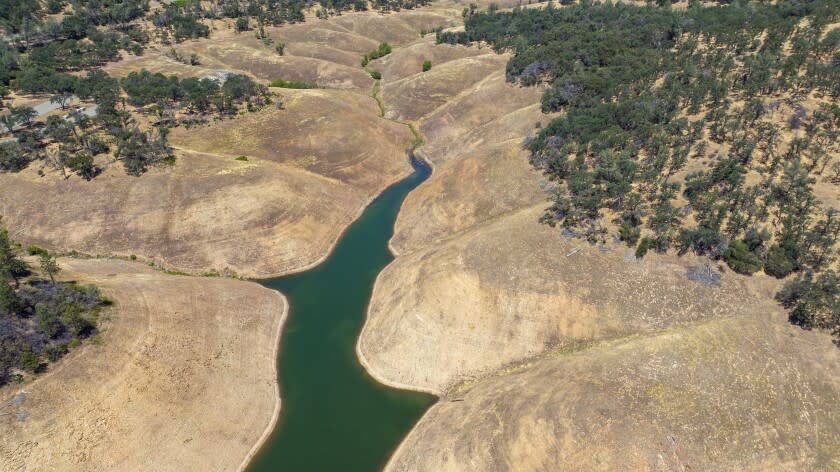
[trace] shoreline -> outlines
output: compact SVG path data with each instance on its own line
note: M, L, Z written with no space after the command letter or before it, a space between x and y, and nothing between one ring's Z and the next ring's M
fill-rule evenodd
M379 383L392 388L425 393L436 396L439 400L443 395L443 391L438 390L428 387L406 384L390 380L385 377L374 369L364 355L361 348L362 338L368 326L368 322L370 315L370 300L365 311L365 319L355 344L355 350L357 359L359 363L370 376ZM385 269L383 269L376 277L370 299L374 298L380 278ZM425 416L425 412L421 419Z
M258 440L252 447L237 468L237 472L244 472L265 445L276 428L281 413L282 403L278 365L283 331L289 312L290 305L286 296L278 290L268 289L280 296L283 303L283 310L276 334L276 338L274 354L274 384L276 395L275 407L270 421ZM267 289L259 281L282 277L304 272L313 269L328 259L333 253L338 244L352 225L357 221L374 200L382 195L387 189L410 176L416 170L411 166L411 172L390 182L380 191L367 200L350 223L345 226L331 245L328 251L317 261L305 267L291 270L279 275L257 278L247 278L247 282L255 283ZM368 366L367 362L358 349L359 336L356 343L357 349L357 359L364 370L378 382L389 387L394 387L390 383L380 380ZM421 391L440 397L436 392L420 390L414 387L404 386L406 387L395 387L405 390ZM410 149L405 152L410 164L413 153ZM434 169L426 159L421 157L420 159ZM365 319L362 329L363 331L367 320L367 308ZM374 286L379 277L378 273Z
M240 464L237 468L237 472L244 472L274 431L278 422L282 406L282 399L280 391L278 362L283 329L289 313L289 304L287 299L284 294L275 290L270 290L279 296L282 303L282 310L275 336L275 347L273 352L275 400L275 406L270 421L256 442L248 452Z
M411 175L415 171L409 164L409 172L389 181L383 187L364 202L353 217L338 234L325 253L317 260L304 266L266 275L253 276L243 275L246 280L256 282L298 274L313 269L321 264L332 255L339 242L343 237L347 231L362 215L372 202L382 194L387 189Z

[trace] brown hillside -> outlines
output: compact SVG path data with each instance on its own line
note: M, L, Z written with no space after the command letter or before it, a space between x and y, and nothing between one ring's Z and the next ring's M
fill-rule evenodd
M693 324L651 336L612 342L578 352L549 354L545 359L503 372L433 407L402 445L386 470L392 471L525 470L554 470L562 463L576 470L667 471L704 470L835 470L840 458L840 420L836 406L840 398L840 353L827 336L790 327L780 316L763 314Z
M287 307L281 295L256 284L232 280L168 276L133 263L117 261L61 259L63 277L98 285L116 304L108 312L99 341L79 348L23 389L25 398L19 409L29 414L24 422L18 422L15 415L0 417L0 470L22 470L235 470L272 422L280 406L275 380L276 340ZM0 401L7 401L18 393L13 385L0 389Z

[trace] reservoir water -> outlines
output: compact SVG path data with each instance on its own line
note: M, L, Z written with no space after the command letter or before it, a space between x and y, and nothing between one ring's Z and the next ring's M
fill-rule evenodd
M355 345L363 324L376 275L393 259L387 247L400 206L406 195L432 173L427 165L412 158L414 173L386 190L369 205L360 218L349 227L330 256L322 264L306 272L263 281L263 285L281 292L289 299L289 314L282 333L278 365L281 394L281 414L275 430L249 467L250 472L289 471L326 471L371 472L381 469L394 449L435 399L432 395L395 389L380 384L367 374L356 357Z

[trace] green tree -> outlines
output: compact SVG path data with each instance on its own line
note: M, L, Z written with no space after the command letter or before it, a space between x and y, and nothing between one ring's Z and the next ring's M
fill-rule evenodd
M0 123L9 133L13 132L15 128L18 124L18 117L13 113L9 113L4 115L0 116Z
M819 328L832 330L836 335L840 335L840 275L833 271L827 271L816 276L809 272L787 283L775 297L785 308L790 309L790 318L792 322L806 328Z
M746 275L750 275L758 271L762 266L761 261L758 255L750 251L749 246L743 241L737 240L731 242L724 255L727 265L735 272Z
M20 301L14 289L10 284L11 280L4 277L0 276L0 315L9 315L17 312L20 306Z
M764 266L764 271L769 275L779 278L784 278L795 270L795 262L791 256L782 247L776 244L769 249Z
M647 237L642 238L635 252L635 257L638 259L643 259L653 244L653 240Z
M58 104L63 111L65 109L72 98L72 94L64 92L66 93L60 93L50 96L50 103Z
M18 122L24 124L25 126L29 126L34 118L38 115L34 109L30 107L10 107L9 109L11 114L15 116Z
M55 283L55 275L61 270L54 255L44 252L39 257L40 271L41 269L42 274L46 274L50 279L52 283Z
M17 257L15 246L9 237L7 230L4 228L0 230L0 278L4 278L7 280L13 280L17 283L19 278L27 274L27 267L23 260Z
M11 142L0 143L0 170L16 172L25 168L29 161L26 156L22 147L18 142L11 141Z
M64 162L65 165L80 176L88 180L92 179L96 174L96 168L93 157L89 154L84 152L80 152L68 157Z

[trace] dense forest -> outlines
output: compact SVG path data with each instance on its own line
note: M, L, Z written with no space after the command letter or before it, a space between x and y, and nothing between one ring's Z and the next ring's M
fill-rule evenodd
M208 1L186 0L175 0L173 7L154 14L155 25L173 28L174 37L178 39L178 28L183 30L182 36L196 34L201 30L200 19L220 19L225 18L234 19L238 30L247 30L253 28L260 28L264 25L278 26L284 24L304 21L304 11L316 5L313 0L212 0ZM429 4L432 0L324 0L317 4L316 16L323 19L349 11L365 11L370 9L384 12L411 9Z
M11 381L22 379L22 372L36 373L45 369L48 362L54 362L95 332L100 309L109 303L100 294L96 287L55 281L55 276L60 270L54 256L37 247L30 247L30 254L38 257L40 277L34 276L26 262L19 257L20 248L10 239L7 230L0 228L0 387Z
M792 277L776 297L790 312L792 321L803 326L831 329L840 337L840 289L837 272L840 214L836 207L840 193L840 28L828 26L840 21L840 2L829 0L796 0L780 2L693 2L678 9L666 1L644 6L587 2L561 7L518 8L502 13L492 6L484 13L472 6L464 10L466 32L438 32L437 41L452 44L480 41L515 54L507 67L508 80L527 86L545 83L542 111L561 113L526 143L533 166L545 173L551 183L551 202L543 221L596 243L613 236L636 248L636 257L644 257L649 250L691 252L725 262L733 271L748 275L761 270L777 278ZM817 184L828 188L834 202L820 201L814 191Z

